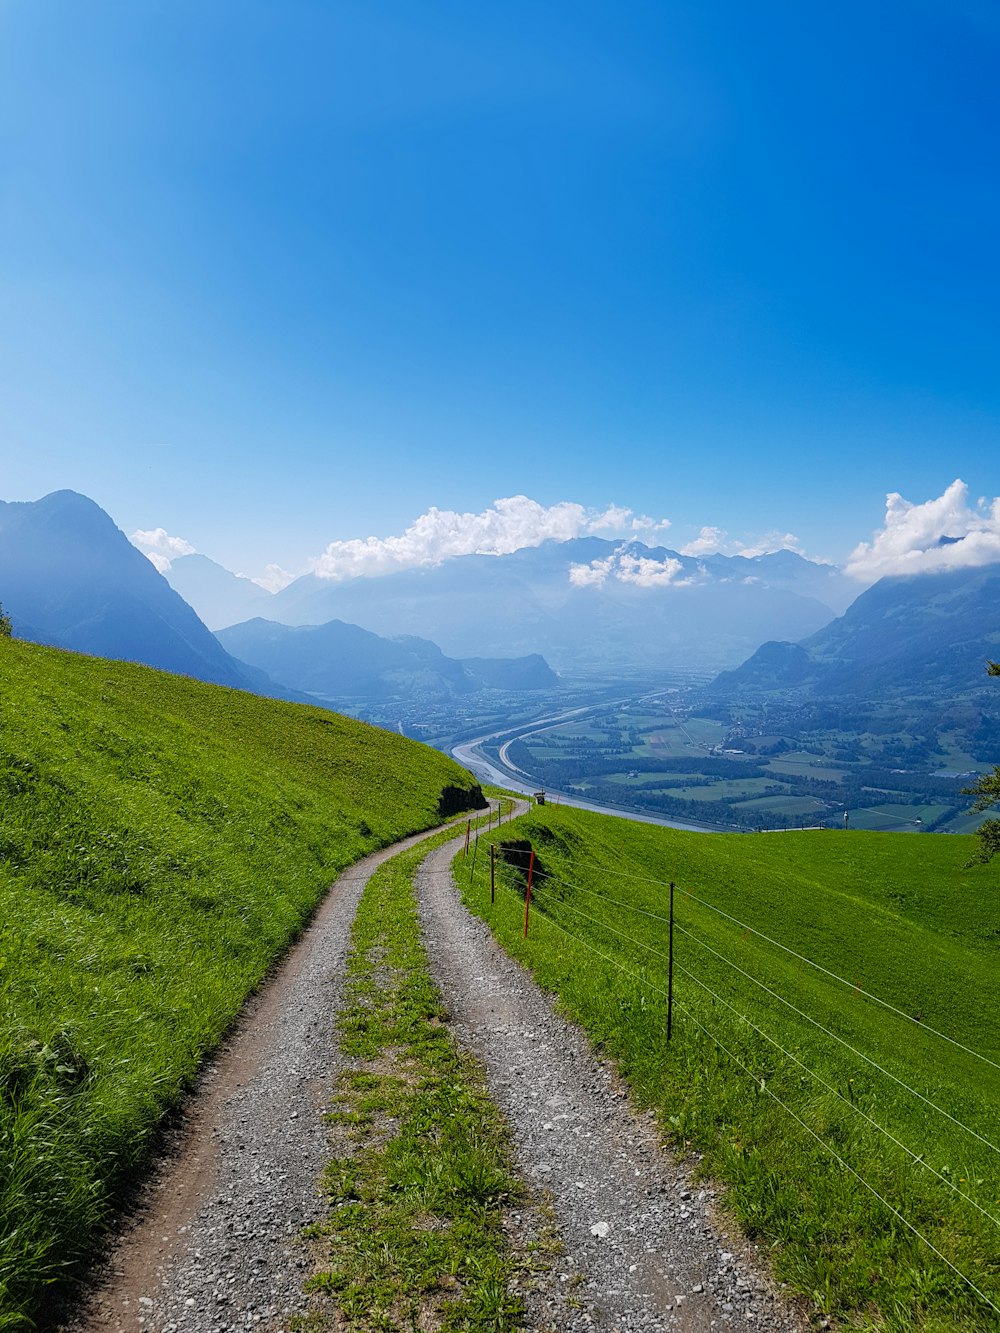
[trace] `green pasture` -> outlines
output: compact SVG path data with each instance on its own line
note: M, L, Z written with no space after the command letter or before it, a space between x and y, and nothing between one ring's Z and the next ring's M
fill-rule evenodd
M1000 1328L1000 1035L995 1017L1000 971L1000 865L967 867L974 839L829 830L766 835L692 834L564 809L544 808L517 822L511 834L530 842L538 858L529 938L523 939L523 877L505 864L496 905L491 908L482 847L475 882L458 874L469 904L618 1063L639 1105L655 1107L666 1136L681 1150L702 1153L700 1169L724 1182L733 1216L770 1256L777 1276L817 1312L851 1328L982 1332ZM665 1041L669 880L676 882L674 1035Z
M31 1316L51 1326L47 1293L58 1295L92 1252L120 1190L144 1164L161 1122L275 959L303 926L335 873L371 849L440 821L441 793L450 786L449 810L472 802L470 776L436 751L320 709L281 703L143 668L0 639L0 1328L27 1326Z
M820 813L827 814L827 805L813 797L795 796L790 795L775 795L753 799L742 800L737 803L740 811L755 811L763 814L770 813L775 814L779 813L785 817L798 818L803 815Z
M749 801L755 794L764 792L776 785L775 780L768 778L750 778L746 779L720 779L713 782L711 786L699 786L683 787L671 791L671 795L685 799L711 801ZM778 796L771 799L782 801L787 798Z
M843 782L845 775L845 769L832 767L819 761L813 756L799 758L794 755L786 753L779 758L764 757L768 770L777 775L785 775L825 781Z

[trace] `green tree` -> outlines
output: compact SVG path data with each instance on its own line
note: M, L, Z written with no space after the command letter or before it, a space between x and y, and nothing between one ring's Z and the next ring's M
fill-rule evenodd
M0 637L12 637L13 633L12 623L10 617L5 613L0 603Z
M981 813L1000 803L1000 767L994 767L992 774L983 774L974 786L962 790L964 794L974 795L976 799L971 809L973 813ZM980 847L972 862L986 863L1000 851L1000 819L986 819L977 831ZM991 661L987 665L987 673L992 676L1000 676L1000 663Z

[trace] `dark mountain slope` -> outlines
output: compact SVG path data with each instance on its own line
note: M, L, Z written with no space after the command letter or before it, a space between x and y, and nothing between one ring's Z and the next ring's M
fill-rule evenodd
M17 636L94 655L138 662L215 683L247 689L246 676L197 616L95 502L72 491L58 491L36 502L0 503L0 600L10 613Z
M895 693L957 692L982 686L984 661L1000 656L1000 563L981 568L883 579L859 596L843 616L799 644L767 642L737 670L722 673L712 685L713 693L727 694L793 688L810 695L885 695Z
M388 639L337 619L318 626L289 626L257 618L218 632L219 642L236 656L292 688L330 699L350 697L372 700L422 695L441 698L464 694L486 687L514 690L551 687L557 680L541 657L500 661L484 658L466 664L447 657L434 643L414 635Z

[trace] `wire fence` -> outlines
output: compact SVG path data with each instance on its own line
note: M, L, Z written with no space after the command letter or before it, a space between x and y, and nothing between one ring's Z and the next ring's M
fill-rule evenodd
M497 857L498 841L491 838L490 873L493 885L526 898L525 935L531 903L539 909L535 917L649 993L676 1007L688 1022L732 1062L835 1163L869 1193L911 1234L954 1273L974 1296L998 1316L1000 1305L911 1219L773 1089L769 1080L756 1073L691 1004L673 996L673 973L714 1008L719 1005L739 1028L753 1034L778 1058L850 1112L860 1124L902 1153L913 1170L925 1174L1000 1231L1000 1216L953 1179L948 1167L942 1170L929 1161L926 1148L908 1141L793 1051L753 1017L674 954L674 930L695 952L693 957L709 955L720 969L767 998L891 1083L949 1131L956 1130L988 1152L1000 1156L999 1144L793 1001L703 937L692 918L680 921L674 905L675 886L668 881L597 866L600 875L658 887L670 898L670 914L654 911L626 898L599 891L542 867L530 845L503 845ZM998 1072L1000 1062L909 1013L699 895L686 890L676 890L685 908L691 903L744 932L743 939L753 938L836 989L844 987L870 1001L893 1021L900 1019L932 1041L943 1043ZM629 928L630 916L670 932L667 952ZM506 873L496 874L497 862L516 870L518 884ZM588 936L608 939L601 949ZM471 884L476 872L474 860L467 873ZM647 971L651 964L660 983L653 979ZM603 910L613 921L595 914Z

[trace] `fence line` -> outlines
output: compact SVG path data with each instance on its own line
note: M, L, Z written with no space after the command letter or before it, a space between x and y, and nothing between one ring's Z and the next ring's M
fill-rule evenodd
M928 1106L1000 1155L1000 1147L955 1117L868 1056L750 973L700 939L689 930L675 922L675 928L764 991L858 1057L885 1075Z
M753 1080L754 1084L789 1115L821 1148L866 1189L900 1222L955 1273L980 1300L1000 1316L1000 1307L964 1272L874 1186L786 1103L738 1057L680 1001L676 1001L677 1005L698 1029L704 1033L728 1058ZM667 993L647 979L640 977L622 964L573 933L545 913L544 920L563 934L630 978L642 987L667 998ZM876 1122L870 1121L873 1125L922 1165L926 1166L937 1176L937 1172ZM999 1227L1000 1222L968 1196L953 1186L958 1194L969 1202ZM803 1063L776 1043L771 1042L809 1073L813 1073ZM770 1041L749 1019L743 1019L760 1034ZM854 1105L830 1088L849 1105ZM734 1008L722 999L728 1008ZM947 1184L951 1183L939 1176ZM687 973L694 980L693 974Z
M703 1024L682 1003L678 1002L678 1006L699 1029L707 1036L736 1064L755 1081L762 1091L781 1107L835 1160L879 1200L882 1204L938 1257L987 1305L1000 1316L1000 1307L988 1296L911 1222L795 1112L784 1102L740 1060Z
M760 1028L748 1017L742 1014L731 1004L682 965L675 960L675 968L728 1009L766 1041L798 1066L813 1079L859 1115L903 1151L915 1162L930 1172L1000 1229L1000 1220L936 1169L921 1155L916 1153L838 1089Z
M704 899L687 889L681 889L685 897L713 912L846 987L911 1023L915 1022L913 1016L875 994L852 982L829 969ZM999 1071L1000 1063L972 1048L925 1022L919 1021L918 1025L923 1031L935 1036ZM663 915L551 876L555 881L634 912L665 923L669 920ZM635 882L653 884L668 890L669 882L654 878L611 869L602 866L598 868L602 875L609 875Z
M784 1047L682 964L675 960L674 966L690 980L722 1004L766 1041L798 1066L817 1082L883 1134L912 1159L927 1170L975 1208L1000 1229L1000 1220L933 1167L855 1103ZM632 945L637 945L665 963L668 957L660 951L631 938L607 923L601 921L559 899L550 899L554 902ZM969 1127L949 1116L969 1133L976 1134ZM875 1066L891 1078L891 1074L880 1065ZM686 934L700 943L693 935L675 923ZM543 900L547 895L543 891ZM940 1111L947 1116L948 1112Z

